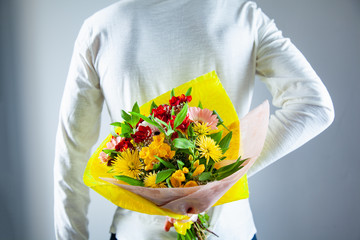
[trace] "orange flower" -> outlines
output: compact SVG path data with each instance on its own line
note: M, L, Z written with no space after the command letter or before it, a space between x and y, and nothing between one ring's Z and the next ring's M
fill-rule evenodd
M155 157L156 153L154 150L149 147L143 147L139 154L139 157L143 159L145 164L145 170L148 171L152 170L153 169L153 165L159 162Z
M179 170L175 171L172 175L172 177L176 178L177 180L181 182L184 181L185 181L185 176L182 170Z
M205 168L204 164L201 164L197 166L192 176L196 176L202 173L205 169Z
M175 151L171 151L171 149L170 145L166 144L167 143L162 143L162 144L158 146L158 154L157 156L161 158L165 158L172 159L175 154Z
M197 182L193 181L190 181L186 183L184 187L193 187L198 186Z
M162 144L165 138L165 137L164 133L162 133L158 135L154 135L153 138L153 142L157 144Z
M143 147L139 154L140 158L144 159L145 166L146 164L145 170L148 171L153 169L153 165L159 162L155 157L155 155L161 158L171 159L175 156L175 151L171 151L171 148L169 144L163 142L165 137L166 136L162 133L158 135L153 136L153 142L147 147Z
M174 187L181 187L182 182L185 181L185 176L182 170L178 170L176 171L172 174L172 175L170 179L171 185Z
M150 151L149 147L143 147L139 153L139 157L143 159L145 159L149 158Z
M183 167L182 171L184 171L182 172L186 174L190 171L189 170L187 167Z

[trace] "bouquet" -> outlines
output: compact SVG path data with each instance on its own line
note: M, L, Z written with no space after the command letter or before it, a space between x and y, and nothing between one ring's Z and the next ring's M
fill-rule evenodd
M145 104L141 108L136 102L130 112L122 111L123 121L112 123L112 132L97 150L89 161L84 177L85 183L116 204L121 207L149 214L165 215L170 217L168 224L173 225L178 233L178 239L206 239L206 233L214 233L209 228L208 217L206 211L212 206L248 197L247 183L245 174L260 153L266 133L268 114L268 105L264 104L250 115L250 119L244 119L245 125L240 134L240 125L235 110L232 105L215 73L211 72L170 91ZM242 142L240 136L251 132L251 138L257 137L254 143ZM261 125L255 128L253 123Z

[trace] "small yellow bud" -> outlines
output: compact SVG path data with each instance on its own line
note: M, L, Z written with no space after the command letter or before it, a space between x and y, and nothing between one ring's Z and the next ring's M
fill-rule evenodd
M193 165L194 168L197 168L199 165L199 160L196 160Z

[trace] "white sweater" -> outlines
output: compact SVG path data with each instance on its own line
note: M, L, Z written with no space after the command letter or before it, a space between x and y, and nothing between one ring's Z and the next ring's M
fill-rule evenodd
M157 96L185 82L215 69L240 118L249 111L252 98L255 75L259 75L273 96L272 103L279 108L270 119L268 134L262 154L250 171L250 176L300 146L321 132L332 122L334 115L331 99L324 85L304 57L287 38L284 38L273 22L252 2L236 0L122 0L96 13L85 21L77 38L61 105L59 126L57 134L54 176L55 180L55 222L57 239L88 239L87 216L89 200L89 189L83 184L82 177L91 149L98 137L102 107L105 102L112 121L121 121L121 109L129 110L136 100L140 105ZM221 239L251 239L256 231L248 200L242 200L214 208L212 215L212 230L219 235ZM142 240L149 239L174 239L174 232L168 233L163 232L164 217L145 215L118 208L110 230L117 233L118 239Z

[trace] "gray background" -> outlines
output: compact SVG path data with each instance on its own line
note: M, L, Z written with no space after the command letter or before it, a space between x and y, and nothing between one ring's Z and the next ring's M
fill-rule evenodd
M360 62L360 0L302 0L258 0L258 4L277 24L285 36L289 37L307 58L324 82L332 97L336 112L335 122L326 131L305 145L249 179L251 194L251 202L259 238L272 240L333 239L360 240L360 162L358 157L360 128L359 98L360 88L359 74ZM54 240L53 219L53 179L52 174L55 137L60 101L75 39L83 20L96 11L116 1L114 0L95 1L91 0L3 0L0 4L1 21L0 84L0 149L1 153L0 182L0 239ZM108 231L115 206L93 192L89 215L90 221L90 239L109 239ZM257 82L253 106L270 97L263 85ZM100 140L107 136L109 119L104 112Z

